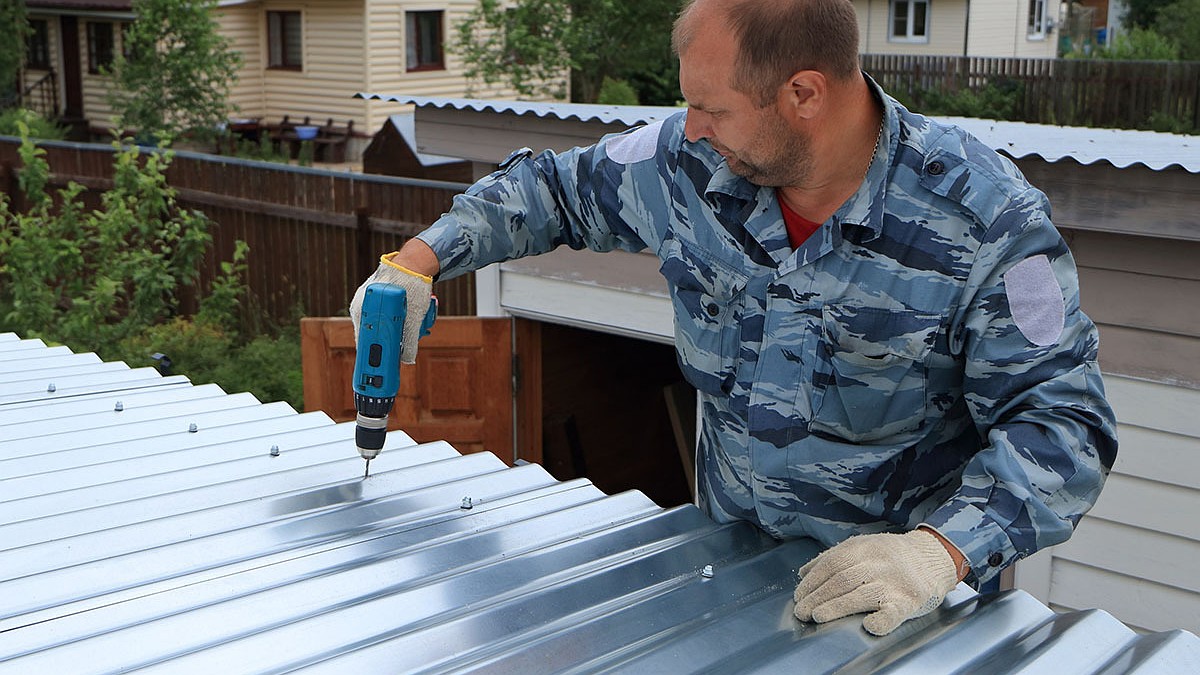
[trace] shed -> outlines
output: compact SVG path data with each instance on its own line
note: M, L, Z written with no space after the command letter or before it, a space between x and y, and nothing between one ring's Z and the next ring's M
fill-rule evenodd
M1200 558L1200 528L1189 514L1200 512L1200 367L1200 276L1194 261L1200 257L1200 141L1195 137L1140 131L1074 128L962 118L952 120L1015 161L1031 182L1049 195L1055 220L1078 262L1083 307L1101 329L1100 358L1109 395L1118 415L1121 448L1114 471L1094 510L1082 520L1072 540L1017 563L1011 583L1058 609L1104 608L1127 623L1152 631L1177 626L1200 632L1200 586L1187 561ZM603 365L589 364L586 350L571 358L571 345L586 335L606 334L608 349L638 354L673 342L669 299L654 256L643 253L598 253L560 249L549 254L507 262L476 272L479 314L516 317L516 351L522 363L552 363L554 368L607 379ZM416 105L416 125L423 152L453 152L481 164L499 162L516 146L562 150L596 141L603 133L660 119L677 109L550 104L362 94ZM595 411L604 402L579 399L587 393L544 376L546 408L572 406L611 420L638 412ZM546 421L517 446L535 448L538 455L523 455L552 466L565 452ZM582 447L609 447L584 433ZM518 398L518 417L527 415L528 396Z
M537 465L509 465L487 452L462 455L446 442L415 444L404 432L391 432L367 479L353 445L353 425L201 385L5 333L0 335L0 673L145 671L178 673L343 672L706 673L788 672L987 673L1039 672L1184 674L1200 671L1200 638L1181 630L1139 635L1100 610L1057 614L1021 590L980 597L962 585L936 610L879 639L864 632L859 616L816 626L791 618L795 570L817 552L813 541L775 542L745 523L717 526L691 506L664 510L636 491L609 496L585 480L558 482Z
M415 133L414 115L411 111L390 116L373 138L362 154L363 170L366 173L468 183L473 181L473 169L470 162L459 158L432 154L419 151Z

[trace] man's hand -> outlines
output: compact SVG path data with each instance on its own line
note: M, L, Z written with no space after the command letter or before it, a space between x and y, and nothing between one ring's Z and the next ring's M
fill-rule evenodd
M432 292L432 278L398 264L394 261L398 254L392 253L381 257L380 267L356 290L350 305L349 312L354 328L356 344L358 335L362 305L366 289L371 283L385 283L405 288L407 303L405 321L402 329L401 344L401 362L407 364L415 363L420 327L430 305Z
M823 552L799 570L801 580L795 591L795 616L801 620L822 623L860 612L871 612L863 621L864 629L875 635L887 635L906 620L924 615L936 608L960 579L951 555L936 535L924 530L916 530L903 534L874 534L854 536Z

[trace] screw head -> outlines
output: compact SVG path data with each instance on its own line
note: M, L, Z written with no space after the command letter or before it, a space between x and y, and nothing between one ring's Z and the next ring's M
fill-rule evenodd
M122 401L118 401L115 403L114 410L116 412L120 412L124 409Z
M464 497L460 505L460 509L469 510L473 508L473 501L471 497Z
M53 383L49 383L46 390L48 393L52 393L56 391L56 385Z
M190 423L188 429L189 433L194 433L198 432L198 425L195 423Z
M705 578L712 578L714 575L714 567L710 564L706 564L703 568L701 572L701 576Z
M274 457L278 457L280 454L280 450L278 445L272 445L270 449L270 456Z

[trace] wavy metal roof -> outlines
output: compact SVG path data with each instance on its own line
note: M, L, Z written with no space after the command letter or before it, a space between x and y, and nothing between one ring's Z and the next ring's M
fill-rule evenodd
M1119 168L1140 164L1157 171L1178 165L1190 173L1200 173L1200 137L1146 131L1071 127L943 116L942 120L961 126L989 146L1014 158L1033 156L1053 162L1068 158L1083 164L1107 162ZM541 118L623 125L629 127L653 122L679 112L681 107L616 106L394 95L362 92L356 95L362 98L382 100L425 107L537 116Z
M692 506L662 509L637 492L607 496L585 480L558 482L536 464L510 468L491 454L461 455L446 443L417 444L395 431L366 481L352 442L352 425L203 385L25 339L0 333L0 673L96 673L132 670L177 673L328 672L663 672L1114 673L1200 673L1200 640L1183 630L1139 636L1103 611L1056 614L1022 591L981 597L960 586L941 608L881 639L867 635L856 616L821 626L801 624L790 616L794 571L817 551L812 541L777 543L746 524L716 526Z

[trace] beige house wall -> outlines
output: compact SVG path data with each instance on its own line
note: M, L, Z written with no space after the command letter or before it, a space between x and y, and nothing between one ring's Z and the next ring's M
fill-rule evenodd
M64 102L65 92L62 73L62 55L59 47L60 41L60 28L57 16L43 15L31 12L27 17L32 20L44 20L47 24L47 37L50 66L51 70L56 74L56 81L58 105L61 111ZM22 70L19 75L19 85L23 90L36 82L46 75L47 70L30 68Z
M853 0L859 24L861 53L911 54L928 55L962 55L964 46L967 5L966 0L931 0L929 10L929 40L923 43L890 40L890 0ZM979 1L972 2L972 12Z
M975 56L1056 58L1057 30L1042 38L1030 38L1026 29L1030 0L972 0L969 4L964 0L930 0L930 35L927 43L915 43L889 40L891 0L854 0L860 33L859 48L861 53L937 55L964 55ZM1048 13L1057 20L1059 3L1051 1Z
M260 3L220 7L217 18L222 36L230 40L232 48L242 55L242 65L238 73L238 79L231 91L230 102L237 107L237 115L245 117L262 117L266 104L264 93L264 73L265 55L260 45L265 38L265 30L261 28L264 12Z
M429 2L398 0L368 0L363 32L366 36L367 78L362 82L360 91L389 94L440 97L469 97L499 99L518 98L516 92L509 87L484 85L480 82L469 82L464 75L465 67L461 58L452 51L457 38L456 26L479 4L474 0L451 0L443 2ZM405 11L444 11L443 30L446 70L406 72ZM382 101L368 101L366 105L364 124L372 133L382 127L390 115L409 110L408 106Z
M89 120L93 127L102 128L113 128L115 115L106 98L111 87L111 77L107 75L88 73L88 23L109 23L113 25L114 45L114 53L118 53L122 48L122 39L121 22L110 19L82 17L78 23L79 50L81 62L80 67L84 117Z

